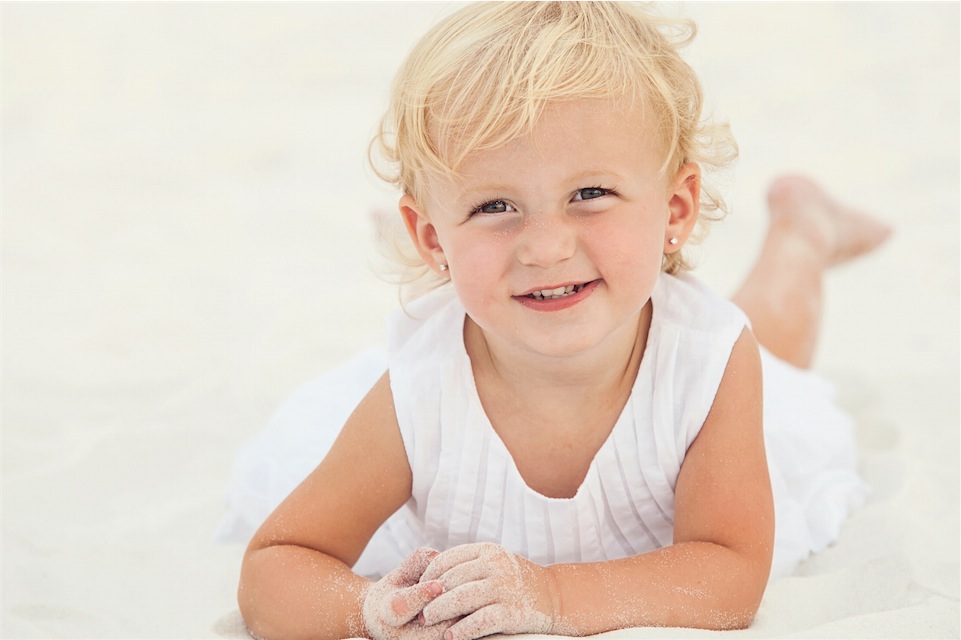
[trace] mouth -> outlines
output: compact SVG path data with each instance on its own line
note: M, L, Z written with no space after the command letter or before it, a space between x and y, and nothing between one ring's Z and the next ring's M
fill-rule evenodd
M583 282L585 283L563 285L557 287L537 290L517 297L542 301L559 299L574 295L596 281Z

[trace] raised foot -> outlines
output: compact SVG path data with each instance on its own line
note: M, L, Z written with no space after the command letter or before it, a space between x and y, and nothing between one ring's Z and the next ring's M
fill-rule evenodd
M802 176L785 176L777 179L771 184L768 193L768 205L772 220L772 228L777 227L781 232L795 235L806 242L823 257L825 266L830 267L843 263L870 252L882 244L892 233L891 227L876 217L845 206L832 198L814 182Z

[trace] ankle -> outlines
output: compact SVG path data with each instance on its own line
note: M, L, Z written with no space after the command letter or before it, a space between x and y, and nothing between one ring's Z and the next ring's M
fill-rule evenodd
M885 241L891 232L890 227L880 220L839 203L812 181L798 176L784 176L774 181L768 191L768 202L771 219L771 231L774 237L792 237L809 245L809 252L820 255L825 267L831 267L872 251Z
M768 252L780 258L779 263L784 264L794 272L809 272L818 278L831 266L835 251L835 244L831 239L830 230L820 227L816 221L795 210L783 210L778 212L771 211L769 230L763 251Z

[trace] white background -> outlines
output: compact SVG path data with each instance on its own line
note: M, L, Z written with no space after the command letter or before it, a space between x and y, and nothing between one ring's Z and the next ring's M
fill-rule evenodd
M365 166L366 147L400 58L450 3L192 4L6 4L2 5L2 636L7 637L182 637L238 634L233 596L242 549L210 543L233 456L293 387L365 346L383 342L383 316L396 305L396 290L375 276L369 211L393 208L396 198ZM864 596L862 609L803 619L788 602L819 596L795 583L770 593L757 623L771 636L813 629L871 635L901 629L957 635L959 299L959 4L674 4L662 10L695 18L702 33L687 55L702 76L710 110L732 123L742 154L727 193L735 212L708 238L696 274L728 293L748 266L764 234L764 185L782 171L800 171L818 178L845 201L873 211L896 226L896 237L879 253L832 275L819 369L838 384L858 414L868 458L877 462L876 479L892 477L874 507L884 522L904 522L884 552L903 556L901 601ZM933 593L912 613L908 581Z

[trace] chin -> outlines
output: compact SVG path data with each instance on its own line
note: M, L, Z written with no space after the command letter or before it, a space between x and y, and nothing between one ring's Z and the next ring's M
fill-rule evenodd
M600 342L597 338L589 338L585 336L583 339L565 339L538 341L526 344L528 349L538 354L546 357L561 358L570 358L589 353L594 349L599 346Z

